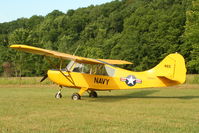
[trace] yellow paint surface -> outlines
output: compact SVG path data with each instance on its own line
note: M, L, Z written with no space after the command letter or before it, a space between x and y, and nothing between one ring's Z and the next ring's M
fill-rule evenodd
M112 68L116 71L114 76L112 77L99 75L95 75L76 72L70 72L69 71L70 75L69 77L68 72L63 71L63 75L59 70L50 70L48 71L48 75L50 79L51 80L59 85L72 87L77 88L88 88L91 90L107 90L128 89L140 88L157 87L163 87L180 84L184 83L186 75L186 70L185 66L184 59L181 55L176 53L177 54L171 54L166 57L162 62L155 67L149 70L141 72L136 72L130 71L116 67L108 65L108 66ZM136 80L136 83L130 86L129 86L130 80L131 80L131 82ZM129 79L132 75L136 78L135 79ZM69 78L74 82L74 86L70 80L66 79Z

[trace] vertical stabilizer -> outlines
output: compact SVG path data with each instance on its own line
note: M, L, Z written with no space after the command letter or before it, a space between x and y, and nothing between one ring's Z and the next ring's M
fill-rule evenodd
M156 76L160 77L164 77L171 80L176 81L180 83L184 83L186 79L186 71L185 62L183 56L177 53L173 53L175 54L170 54L163 59L157 66L152 69L151 69L154 73Z

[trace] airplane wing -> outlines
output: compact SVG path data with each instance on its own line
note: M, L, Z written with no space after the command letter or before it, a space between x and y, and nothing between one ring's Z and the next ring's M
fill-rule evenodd
M34 54L36 54L40 55L53 57L67 60L72 60L79 63L94 64L132 64L131 62L120 60L103 59L95 59L87 58L78 56L70 55L72 54L67 54L55 51L49 50L44 49L36 47L25 45L13 44L15 45L11 45L10 47L18 50Z
M103 62L105 62L109 64L133 64L133 63L126 61L122 60L118 60L106 59L97 59Z

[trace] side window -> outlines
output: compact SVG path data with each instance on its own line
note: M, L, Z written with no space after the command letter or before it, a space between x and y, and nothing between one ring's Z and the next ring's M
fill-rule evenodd
M85 73L89 73L90 71L90 66L88 64L84 64L75 62L72 63L71 61L66 68L71 71L76 72Z
M115 69L112 68L108 66L99 64L82 64L72 61L67 65L66 69L67 68L70 71L84 73L96 75L112 76L114 76L115 72Z
M103 75L108 76L106 71L104 65L96 64L97 65L92 65L91 69L89 70L91 70L91 74L99 75Z
M83 73L84 71L84 65L82 64L76 63L74 68L73 71L74 72L79 72Z
M69 71L73 71L74 68L73 68L75 64L75 62L74 61L70 61L66 67L66 70Z
M113 77L115 73L115 69L112 68L108 66L105 66L106 71L108 75L109 76Z

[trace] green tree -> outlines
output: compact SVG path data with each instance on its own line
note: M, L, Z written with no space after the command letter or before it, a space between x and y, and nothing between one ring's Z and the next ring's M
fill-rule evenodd
M184 47L182 49L185 55L189 57L188 64L188 69L190 73L199 73L199 0L194 0L196 1L192 1L192 8L186 12L187 18L186 23L184 36L185 40Z
M66 13L56 10L45 16L33 16L30 18L22 18L6 23L0 23L0 65L6 62L13 62L16 76L21 75L25 76L40 75L49 67L49 63L42 56L27 54L8 48L9 44L18 43L64 52L92 58L105 58L120 59L130 61L134 63L133 65L125 65L124 68L132 69L140 71L154 66L167 55L174 52L179 52L184 55L185 58L188 65L188 73L199 73L198 68L198 20L198 0L170 0L156 0L152 1L146 0L116 0L105 4L80 8L76 10L70 10ZM0 73L4 72L2 66L0 69ZM20 75L19 72L20 68L22 70Z
M14 68L15 76L19 76L20 77L26 73L30 72L30 69L27 69L31 62L25 62L30 58L27 58L27 54L25 53L24 53L17 51L13 51L9 50L12 55L10 59L12 61ZM30 43L29 38L30 40L29 35L29 30L21 28L20 29L16 29L11 35L10 33L9 39L9 43L12 44L26 44Z

